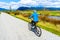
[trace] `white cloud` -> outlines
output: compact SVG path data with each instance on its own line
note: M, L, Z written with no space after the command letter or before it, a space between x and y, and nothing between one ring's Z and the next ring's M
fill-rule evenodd
M60 0L49 0L47 1L54 2L60 2Z
M2 2L0 2L0 8L4 8L8 9L9 7L10 6L6 3Z
M1 2L0 5L1 3L0 7L2 7L8 9L9 9L9 5L10 7L11 5L12 9L16 9L21 6L31 7L32 6L37 6L38 4L36 1L32 0L20 0L20 1L16 3L17 2L12 2L8 3ZM3 3L5 4L3 5L2 6Z
M18 3L23 4L25 4L27 6L37 6L38 5L36 1L32 0L22 0Z
M22 6L31 7L32 6L36 7L34 6L38 6L51 7L60 7L60 0L21 0L18 2L12 2L8 3L0 2L0 7L3 8L9 9L9 5L10 7L11 5L12 9L16 9Z
M56 1L48 0L41 0L40 3L41 4L45 7L60 7L60 0L54 0Z

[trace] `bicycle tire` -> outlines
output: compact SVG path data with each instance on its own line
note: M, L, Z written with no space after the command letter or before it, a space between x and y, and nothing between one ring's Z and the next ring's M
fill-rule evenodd
M28 28L31 32L32 27L30 23L28 23Z
M37 28L36 33L37 36L40 37L42 33L41 28L39 27L35 27ZM39 32L38 33L38 31L39 31Z

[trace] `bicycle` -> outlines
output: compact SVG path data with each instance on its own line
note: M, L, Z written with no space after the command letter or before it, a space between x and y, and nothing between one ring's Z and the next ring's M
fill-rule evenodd
M33 27L32 29L33 25L32 27L33 24L30 23L32 22L28 23L28 28L29 30L34 32L36 35L36 36L40 37L42 33L41 28L37 26L34 25L34 29Z

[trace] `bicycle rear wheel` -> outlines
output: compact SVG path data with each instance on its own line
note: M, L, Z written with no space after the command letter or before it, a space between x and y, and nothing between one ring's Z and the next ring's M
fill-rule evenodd
M28 28L31 32L32 28L32 24L30 23L28 23Z

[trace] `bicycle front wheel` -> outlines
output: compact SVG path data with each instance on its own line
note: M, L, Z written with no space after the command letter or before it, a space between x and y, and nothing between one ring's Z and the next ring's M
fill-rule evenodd
M41 28L37 27L36 28L36 34L39 38L40 37L42 33Z

